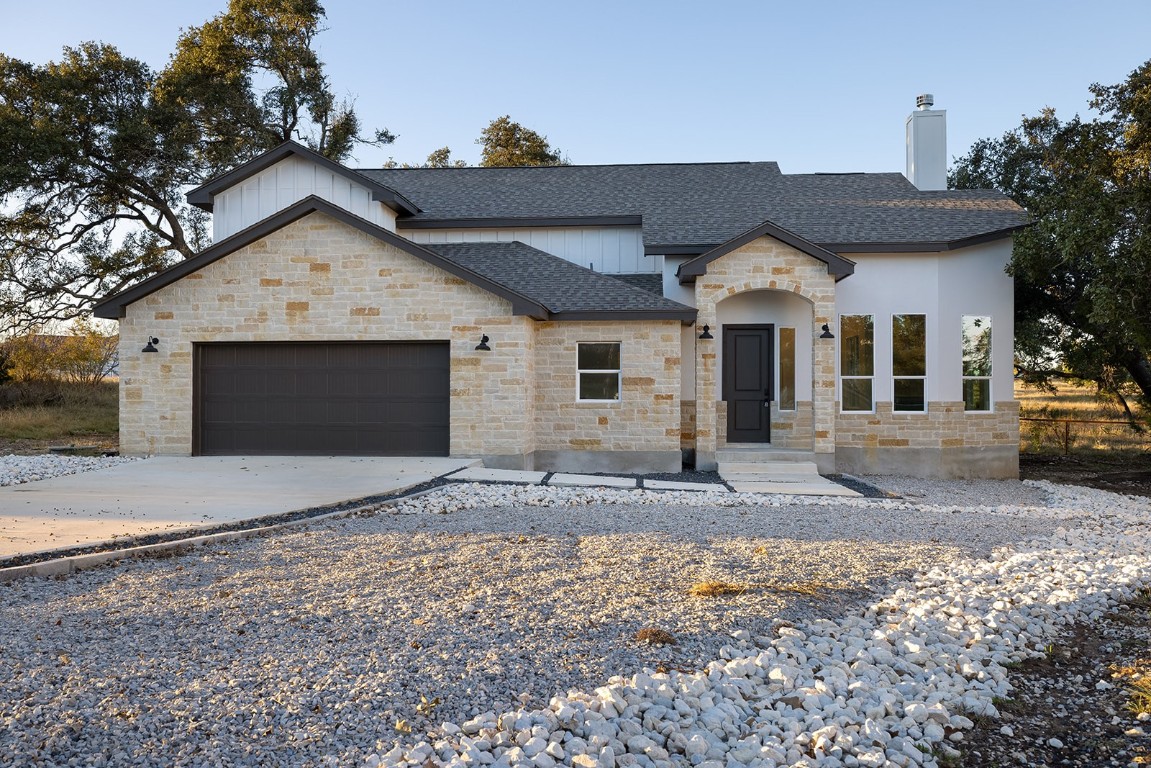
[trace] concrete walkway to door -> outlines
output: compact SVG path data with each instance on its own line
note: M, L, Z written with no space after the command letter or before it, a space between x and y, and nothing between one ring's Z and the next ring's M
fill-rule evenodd
M206 527L280 514L372 496L392 494L460 469L481 464L478 459L356 457L155 457L94 471L0 488L0 557L86 546L118 538Z

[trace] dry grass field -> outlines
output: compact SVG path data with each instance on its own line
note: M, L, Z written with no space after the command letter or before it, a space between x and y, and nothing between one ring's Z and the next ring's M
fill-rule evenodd
M1098 451L1117 452L1142 452L1151 449L1151 429L1136 431L1128 423L1122 406L1113 399L1100 397L1093 386L1063 383L1058 385L1056 394L1020 384L1016 385L1016 398L1020 403L1020 453L1069 453ZM1132 410L1139 416L1138 407L1132 403Z
M21 393L19 397L11 393L14 403L0 404L0 455L9 453L26 454L43 453L48 447L67 445L89 446L114 451L118 444L118 385L116 381L105 381L98 384L54 384L49 388ZM8 387L22 387L20 383Z

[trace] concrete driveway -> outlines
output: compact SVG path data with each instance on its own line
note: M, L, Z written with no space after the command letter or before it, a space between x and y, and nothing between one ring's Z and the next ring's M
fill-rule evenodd
M0 557L94 544L121 537L204 527L279 514L376 495L394 493L436 477L480 462L474 459L358 457L153 457L104 469L0 488Z

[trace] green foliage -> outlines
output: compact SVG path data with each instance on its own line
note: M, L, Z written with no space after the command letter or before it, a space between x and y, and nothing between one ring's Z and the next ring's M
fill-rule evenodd
M1092 381L1121 398L1133 391L1146 403L1151 401L1151 290L1151 126L1151 60L1133 72L1124 83L1113 86L1093 85L1091 107L1099 111L1099 118L1062 120L1049 108L998 139L981 139L953 167L949 185L959 188L997 187L1031 212L1035 224L1016 235L1010 271L1016 284L1016 362L1023 380L1043 385L1059 375Z
M462 160L452 160L450 156L451 152L449 147L446 146L433 151L429 154L423 167L432 168L466 167L467 163Z
M24 330L47 322L81 316L96 297L125 288L207 245L206 214L185 204L182 193L291 137L336 160L346 157L359 139L359 124L350 105L336 102L313 47L324 10L315 0L231 0L226 13L184 32L167 67L158 73L107 44L90 42L64 49L61 60L40 66L0 54L0 286L0 326ZM388 143L395 138L382 130L369 143Z
M569 162L558 149L553 149L549 144L546 137L511 120L510 116L506 115L492 121L483 131L476 143L482 146L481 167L494 167L545 166L567 165Z

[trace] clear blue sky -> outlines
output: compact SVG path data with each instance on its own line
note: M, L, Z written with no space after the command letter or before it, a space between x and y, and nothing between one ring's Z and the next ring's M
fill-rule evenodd
M1151 55L1151 3L1146 0L947 2L822 1L782 2L645 2L586 0L517 2L410 0L327 0L327 30L319 38L320 50L337 93L353 97L365 127L387 127L400 137L391 148L358 150L353 165L377 166L389 157L419 163L434 149L448 144L456 156L474 164L480 155L474 140L491 119L504 114L544 135L578 164L600 163L777 160L785 172L840 171L903 171L904 120L919 92L934 93L937 107L948 111L949 156L962 155L978 137L997 136L1047 105L1063 114L1086 113L1091 82L1118 83ZM58 57L63 46L98 39L162 68L181 28L198 24L223 10L227 0L168 1L164 0L0 0L0 52L40 64Z

